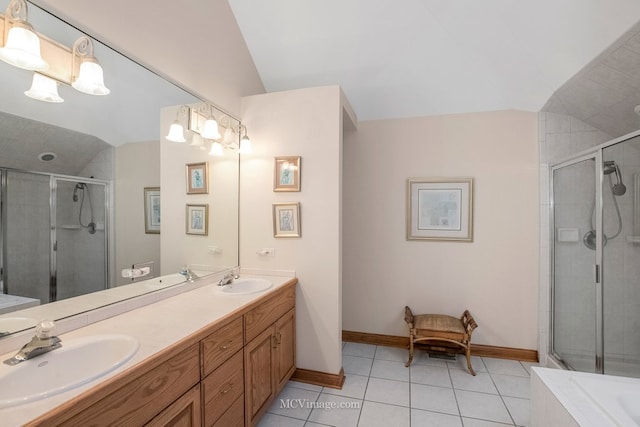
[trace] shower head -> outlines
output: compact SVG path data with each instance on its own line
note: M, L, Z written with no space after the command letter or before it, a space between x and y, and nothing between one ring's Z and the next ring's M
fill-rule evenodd
M612 191L614 195L619 196L624 195L626 192L626 186L621 182L614 184L612 188Z
M73 196L73 201L76 202L78 201L78 196L77 194L78 190L84 190L85 184L83 183L77 183L74 189Z
M603 164L603 174L608 175L615 172L618 167L615 161L605 161Z
M608 175L615 173L616 178L617 182L611 186L613 194L617 196L625 195L626 191L626 187L622 180L622 175L621 171L619 167L615 161L605 161L603 165L603 174Z

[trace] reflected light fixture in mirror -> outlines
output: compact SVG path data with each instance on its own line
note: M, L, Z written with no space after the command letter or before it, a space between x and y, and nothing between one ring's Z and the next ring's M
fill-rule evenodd
M188 114L190 110L188 106L182 104L179 108L176 114L176 118L171 125L168 133L165 138L172 142L184 143L186 140L184 134L184 128L182 124L180 119Z
M218 127L218 123L213 114L213 107L210 105L206 105L209 110L209 114L204 124L201 134L202 137L206 139L216 140L221 138Z
M38 73L34 73L31 88L27 91L24 92L26 96L41 101L53 103L61 103L65 100L58 95L58 83L54 80Z
M241 124L239 131L240 134L243 135L240 142L239 153L242 154L250 154L252 151L251 142L248 135L246 126L242 125Z
M74 44L72 50L72 62L71 69L73 74L71 80L71 84L74 89L87 94L101 96L109 94L110 90L104 85L103 70L93 53L93 44L87 36L78 38ZM77 75L75 75L76 66L79 62L79 70Z
M40 40L28 20L28 14L27 5L25 0L12 0L7 7L5 16L3 17L4 21L3 41L4 45L0 50L0 59L14 66L28 70L39 71L43 71L49 68L49 64L42 58L40 48Z

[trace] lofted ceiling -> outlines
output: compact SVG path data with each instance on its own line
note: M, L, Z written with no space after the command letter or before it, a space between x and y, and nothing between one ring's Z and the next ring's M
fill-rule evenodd
M640 2L636 0L547 0L529 1L497 0L403 0L396 2L379 0L317 1L282 0L228 0L267 92L334 84L341 85L360 120L366 120L509 109L539 111L558 89L640 20ZM572 114L572 107L565 104L564 113Z

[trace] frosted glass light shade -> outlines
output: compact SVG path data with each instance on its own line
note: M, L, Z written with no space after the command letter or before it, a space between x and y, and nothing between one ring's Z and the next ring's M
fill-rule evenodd
M104 85L103 70L102 68L94 58L86 57L80 65L80 67L77 79L71 84L75 89L81 92L92 95L106 95L110 93L110 90Z
M187 141L184 137L184 130L182 125L176 120L172 123L170 127L169 132L165 138L169 141L183 143Z
M40 40L28 23L22 22L15 22L8 33L6 42L4 47L0 49L0 59L14 66L28 70L41 71L48 69L49 65L42 57L40 51Z
M240 154L250 154L252 151L251 142L247 134L246 136L243 136L240 142L240 146L239 151Z
M231 128L226 128L226 129L223 136L223 143L229 148L234 149L238 149L237 135L235 133Z
M53 103L62 103L64 100L58 94L57 82L50 78L34 72L31 88L28 91L24 92L26 96L41 101Z
M214 141L208 154L212 156L223 156L223 154L224 154L222 145L218 142Z
M222 137L219 132L218 125L217 121L211 116L205 121L203 129L201 133L201 137L208 139L218 139Z
M204 144L204 141L202 137L196 133L195 132L192 136L192 142L188 145L191 147L202 150L206 150L206 148Z

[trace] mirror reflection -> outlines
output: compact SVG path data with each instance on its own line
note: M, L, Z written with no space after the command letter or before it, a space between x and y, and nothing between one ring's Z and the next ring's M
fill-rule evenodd
M24 94L32 90L34 72L0 62L0 174L0 335L23 330L42 318L59 319L185 281L176 266L193 262L204 265L198 271L200 276L216 270L216 265L224 267L237 265L237 211L230 212L228 208L237 206L237 183L227 182L218 194L215 183L216 173L232 176L239 166L237 153L228 153L219 161L209 156L202 146L193 147L193 133L188 132L188 142L172 148L173 158L187 159L162 163L168 173L183 176L186 162L205 161L210 163L213 184L210 192L187 202L206 203L211 199L227 208L221 216L211 209L211 233L207 236L184 236L184 227L172 231L172 247L184 243L199 250L193 259L177 259L161 264L161 237L166 244L167 234L162 226L160 235L145 226L145 188L160 188L161 144L175 144L164 139L172 119L167 122L166 116L181 106L203 104L199 99L97 41L91 39L91 54L102 67L104 83L110 93L95 97L76 90L69 84L74 77L61 77L60 66L52 60L48 72L55 78L58 95L64 102L42 102ZM43 52L52 40L71 49L84 34L31 3L25 3L28 8L28 20L43 41ZM137 270L147 266L144 277L123 277L122 270ZM7 47L6 18L0 29L5 34L0 45ZM5 15L9 0L0 0L0 13ZM224 259L216 259L217 248L226 248ZM169 198L173 195L160 189L160 197ZM189 238L197 238L196 244L190 244ZM70 72L81 67L76 62ZM140 281L154 277L148 284Z

